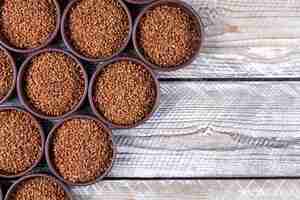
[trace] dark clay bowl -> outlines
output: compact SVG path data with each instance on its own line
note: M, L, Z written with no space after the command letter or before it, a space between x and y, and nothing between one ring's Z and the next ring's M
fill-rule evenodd
M146 64L150 66L154 69L160 71L172 71L180 69L185 67L192 63L195 60L199 53L202 48L204 41L204 26L198 14L191 6L184 2L177 0L162 0L160 1L156 1L149 5L144 8L138 16L134 23L133 30L132 38L135 50L137 54ZM197 44L193 54L190 58L190 59L183 63L175 66L173 67L162 67L153 63L150 62L144 55L140 47L139 46L137 39L138 26L140 22L140 21L145 14L145 13L154 8L161 5L166 5L174 7L178 7L182 9L192 17L197 26L198 27L196 27L201 36L200 37L199 43Z
M39 177L45 177L50 178L58 184L65 192L65 193L69 199L69 200L73 200L74 199L70 191L61 181L50 175L44 174L32 174L23 177L16 181L8 190L4 200L8 200L10 199L10 195L13 194L17 186L22 183L22 182L32 178Z
M37 47L33 48L24 49L15 47L10 44L5 39L0 37L0 44L2 45L11 51L13 51L17 53L22 53L26 54L27 53L31 53L35 51L39 50L45 47L51 43L56 37L58 33L60 26L61 15L61 11L60 6L57 0L51 0L54 2L56 9L56 26L54 31L45 42L45 43Z
M44 155L45 139L45 134L42 127L37 119L33 116L32 116L34 121L35 121L38 126L40 135L41 137L42 148L41 149L41 155L37 161L36 159L36 161L30 168L25 171L15 175L4 175L0 174L0 178L11 179L18 178L25 175L35 168L41 161ZM15 110L21 112L27 113L32 115L23 109L18 107L12 106L1 106L0 109L0 111L11 110Z
M142 5L144 4L148 4L153 2L156 0L124 0L127 2L131 4Z
M115 53L111 56L106 58L91 58L83 55L76 50L72 45L70 40L67 35L67 27L69 11L71 10L72 6L76 4L76 3L81 0L74 0L69 2L64 11L62 16L61 29L61 33L63 41L67 48L75 55L81 59L84 60L91 62L103 62L111 59L115 57L124 51L128 44L131 38L133 24L131 14L128 8L125 3L121 0L118 0L118 1L121 5L127 14L129 23L129 30L128 35L125 41L120 49Z
M68 185L73 186L85 186L93 184L101 180L110 172L113 165L113 163L116 157L116 147L113 141L112 131L102 122L98 119L94 117L86 115L72 115L58 122L51 130L48 136L46 141L45 150L46 160L50 171L60 180ZM51 149L52 140L54 133L56 130L58 128L65 122L71 119L79 119L87 119L94 120L102 124L105 130L110 136L112 142L113 148L113 156L112 161L107 169L103 174L99 176L94 180L84 183L74 183L67 180L59 174L54 165L51 159L50 151Z
M111 60L103 64L100 64L97 68L92 77L91 80L88 91L88 96L90 104L91 107L94 114L101 120L106 123L109 127L116 128L132 128L138 126L142 124L146 121L153 115L157 108L159 104L160 98L160 88L159 83L154 73L146 64L135 58L129 57L119 57ZM95 79L102 70L104 68L110 64L117 62L122 60L126 60L134 62L139 64L143 66L151 74L155 84L156 97L154 105L150 113L149 113L141 120L133 124L129 125L122 125L113 123L107 119L99 112L94 103L93 98L93 91Z
M13 81L10 89L6 95L6 96L1 99L0 100L0 104L1 104L7 100L12 94L15 88L17 76L17 70L15 62L12 56L6 49L1 46L0 45L0 49L4 51L8 56L9 59L11 63L11 65L13 69Z
M83 66L75 56L68 52L60 49L51 48L47 48L34 53L27 58L23 63L20 68L17 79L17 91L19 99L22 105L30 112L36 116L43 119L54 120L56 120L64 118L75 112L83 105L88 89L88 77L86 72ZM26 70L27 65L31 60L34 57L40 54L46 52L58 52L66 54L66 55L71 57L80 67L83 73L85 82L85 86L84 93L79 102L73 109L63 115L54 117L45 115L41 113L40 113L30 106L30 104L27 99L25 93L23 89L23 85L22 83L24 74Z
M75 56L74 56L70 53L64 50L53 48L47 48L34 53L29 56L22 64L19 71L17 79L17 91L19 99L22 105L30 112L36 116L43 119L52 120L56 120L64 118L77 111L83 104L88 91L88 77L86 72L83 66ZM27 66L32 59L33 57L46 52L58 52L63 53L72 58L80 67L83 73L85 82L85 86L84 93L79 102L73 109L63 115L54 117L45 115L42 113L40 113L33 108L32 107L28 101L26 97L26 95L23 89L23 80L25 71Z

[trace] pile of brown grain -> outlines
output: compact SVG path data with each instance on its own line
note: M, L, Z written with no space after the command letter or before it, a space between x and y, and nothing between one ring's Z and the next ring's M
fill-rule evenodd
M68 16L67 29L69 39L71 42L74 49L81 54L89 58L100 59L108 58L120 50L128 36L129 30L129 22L128 17L124 9L118 1L119 0L79 0L71 9Z
M196 28L197 27L194 20L186 11L181 8L167 5L159 5L148 11L145 14L142 18L138 26L137 38L137 42L144 56L152 63L161 67L174 67L184 63L191 58L191 57L195 52L196 46L201 38L199 33Z
M80 101L84 94L85 86L85 82L83 72L82 70L75 60L66 54L59 52L55 52L46 52L39 54L33 58L25 69L25 75L23 78L24 87L26 97L32 108L39 113L47 116L54 117L61 116L72 110Z
M34 48L38 47L46 42L49 38L51 34L55 31L56 25L56 8L54 2L51 0L4 0L1 2L0 23L0 34L5 41L10 45L17 48L26 49Z
M132 125L145 118L152 110L155 104L156 94L155 82L149 71L144 66L131 61L123 60L111 64L105 67L96 77L92 94L94 103L98 111L102 115L109 121L115 124L122 125Z
M73 183L85 183L96 180L96 178L104 174L111 165L113 157L113 148L112 139L109 133L104 129L102 124L98 121L90 119L73 118L66 121L54 131L51 146L51 160L55 168L62 177L66 180Z
M55 179L48 177L40 177L36 176L38 177L33 177L22 181L18 184L14 190L10 195L7 200L69 200L69 199L61 185L58 184L55 180Z
M9 57L6 53L5 51L0 48L0 101L5 97L13 86L13 79L14 77L13 66Z
M23 172L27 170L31 167L37 162L41 155L42 149L42 141L38 124L37 123L30 114L23 112L15 110L10 109L8 110L1 110L0 113L0 174L8 176L16 175Z

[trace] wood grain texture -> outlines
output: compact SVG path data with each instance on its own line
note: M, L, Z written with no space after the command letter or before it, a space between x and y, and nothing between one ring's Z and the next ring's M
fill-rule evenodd
M300 9L300 1L296 0L184 0L197 10L205 25L206 40L204 44L204 49L195 62L186 68L175 72L160 73L160 78L232 78L289 77L299 77L300 75Z
M275 179L277 180L266 179L257 180L251 179L253 180L156 180L150 181L144 180L106 181L87 187L74 188L73 191L76 197L76 200L107 200L105 199L114 200L288 200L298 200L300 195L299 189L300 181L295 179L291 180L285 179Z
M122 130L114 130L115 141L118 147L118 155L110 176L115 177L235 177L300 176L300 82L162 82L161 87L162 95L160 108L147 123L134 129Z

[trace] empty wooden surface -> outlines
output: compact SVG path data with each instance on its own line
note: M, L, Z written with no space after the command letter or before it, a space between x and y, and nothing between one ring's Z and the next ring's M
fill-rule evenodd
M86 191L81 188L74 188L73 190L78 200L135 200L298 200L300 196L300 181L293 179L275 179L277 180L264 179L260 180L149 180L134 180L112 181L105 181L92 186L86 187Z

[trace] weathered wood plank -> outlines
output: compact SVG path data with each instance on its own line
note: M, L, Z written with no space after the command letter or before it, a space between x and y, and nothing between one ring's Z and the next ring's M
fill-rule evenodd
M272 77L300 77L300 68L300 1L294 0L289 1L285 0L219 0L215 1L207 0L184 0L194 7L202 18L205 24L206 39L203 51L194 63L185 69L169 73L160 73L161 78L227 78Z
M272 179L258 180L253 179L251 180L150 180L135 180L113 181L106 181L87 187L74 188L73 191L78 200L100 200L104 199L117 200L242 200L294 200L299 199L300 193L299 189L300 181L295 179L284 179L270 180Z
M146 124L134 129L114 131L115 139L118 146L118 153L116 162L110 176L115 177L219 177L244 176L248 177L283 176L300 176L300 82L163 82L161 86L162 96L161 105L158 111Z

